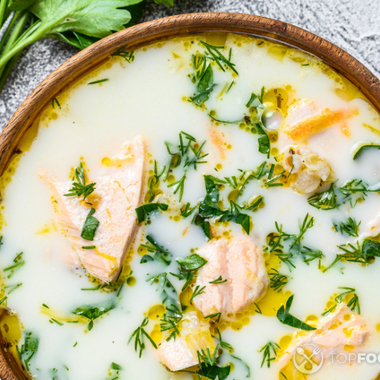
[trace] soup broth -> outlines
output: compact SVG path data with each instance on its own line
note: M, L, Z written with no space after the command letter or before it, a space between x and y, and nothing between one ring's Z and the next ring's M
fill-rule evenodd
M0 260L3 280L1 306L14 314L2 319L0 331L25 371L37 379L245 379L375 379L380 371L380 364L358 359L361 354L380 353L380 304L378 300L380 286L379 193L380 120L374 108L356 87L315 57L288 46L253 37L217 33L168 40L130 52L120 48L107 62L55 97L25 135L1 181L2 203L1 207L2 241Z

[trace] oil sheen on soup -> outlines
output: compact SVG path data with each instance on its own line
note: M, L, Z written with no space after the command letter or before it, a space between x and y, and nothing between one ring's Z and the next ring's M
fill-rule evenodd
M132 51L119 49L102 65L53 98L25 135L1 179L1 332L5 346L25 372L35 379L160 379L281 379L376 379L379 373L380 335L380 238L380 178L380 121L375 109L355 86L315 57L286 46L258 38L221 34L208 34L171 40Z

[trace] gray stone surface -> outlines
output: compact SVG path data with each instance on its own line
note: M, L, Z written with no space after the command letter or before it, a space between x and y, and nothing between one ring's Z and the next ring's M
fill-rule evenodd
M308 30L334 43L348 52L369 68L375 75L380 76L380 11L379 0L175 0L176 4L172 9L149 1L144 16L145 21L176 14L198 12L234 12L254 14L281 20ZM0 95L0 128L3 128L14 112L26 97L46 76L70 57L77 52L75 48L54 40L44 40L36 43L26 50L17 64Z

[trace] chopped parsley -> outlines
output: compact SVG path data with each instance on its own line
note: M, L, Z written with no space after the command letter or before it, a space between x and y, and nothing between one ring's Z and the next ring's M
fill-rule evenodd
M163 203L148 203L150 204L145 204L135 209L135 210L137 217L137 221L139 224L149 219L149 216L154 213L161 210L161 211L165 211L168 209L168 205Z
M86 219L82 229L81 236L82 238L86 240L93 241L95 236L96 231L99 225L99 220L92 216L95 212L95 208L91 208L91 209Z
M303 322L289 313L294 298L294 294L287 299L286 306L282 305L278 310L277 313L277 317L280 322L286 325L303 330L309 331L316 330L316 328L309 325Z
M145 263L153 260L161 263L165 265L166 266L170 265L173 255L166 249L162 246L159 245L152 237L148 235L146 238L150 244L151 245L145 244L140 245L148 250L148 252L154 253L153 254L153 256L148 255L144 255L143 257L144 261L140 263Z

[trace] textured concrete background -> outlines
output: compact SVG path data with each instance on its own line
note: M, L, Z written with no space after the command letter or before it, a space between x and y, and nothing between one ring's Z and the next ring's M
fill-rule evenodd
M210 11L215 12L235 12L259 15L276 19L287 22L308 30L334 43L348 52L369 68L375 75L380 76L380 0L375 0L175 0L176 5L172 8L149 3L145 12L144 21L175 14ZM0 128L2 129L24 99L45 77L66 60L77 52L75 48L54 40L40 41L28 48L13 71L0 95Z

